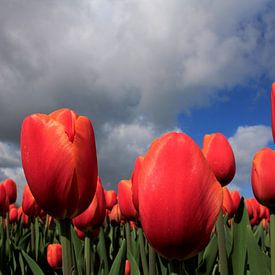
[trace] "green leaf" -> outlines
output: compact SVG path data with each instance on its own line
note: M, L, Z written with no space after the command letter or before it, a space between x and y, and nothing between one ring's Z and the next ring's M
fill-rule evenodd
M198 274L211 274L215 264L218 253L218 245L217 236L218 235L214 234L204 251L202 261L199 267L198 268Z
M229 262L232 274L237 275L241 274L245 274L246 263L247 247L246 249L247 243L247 226L250 226L247 211L244 203L244 199L242 197L240 204L240 205L234 218L234 222L232 223L233 229L233 245L232 254L230 255Z
M138 265L134 257L130 251L127 251L127 258L129 259L131 268L131 275L139 275L140 273Z
M157 255L157 268L158 274L165 275L169 274L168 273L168 268L167 264L168 265L167 261L165 261L158 253Z
M22 254L25 260L33 273L33 274L38 275L44 275L43 271L41 269L37 263L24 251L22 249L20 255Z
M126 243L125 239L124 239L116 257L113 263L109 274L112 275L116 275L123 274L124 272L125 265L126 249Z
M19 252L19 262L21 273L23 275L25 274L25 267L24 262L22 256L21 252L20 254Z
M36 218L34 219L35 235L35 258L37 262L38 258L39 252L40 236L39 231L39 226L38 219Z
M251 230L250 226L248 227L247 228L247 244L248 258L248 262L250 270L250 274L253 275L259 275L257 274L265 275L270 274L270 258L262 252L260 248L257 243L257 241L254 236Z

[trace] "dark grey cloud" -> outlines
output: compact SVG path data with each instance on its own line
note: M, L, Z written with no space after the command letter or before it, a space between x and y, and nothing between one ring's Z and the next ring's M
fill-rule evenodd
M90 1L86 0L76 1L16 1L0 0L0 139L4 144L12 142L18 146L21 122L26 115L37 112L48 113L58 108L68 107L90 117L94 124L97 140L101 176L106 183L115 182L122 177L129 177L135 155L144 153L152 137L174 127L178 112L189 112L195 107L209 105L221 96L217 91L222 88L229 91L237 85L265 74L271 76L275 73L275 64L272 59L274 55L274 5L272 1L244 0L240 2L235 0L228 3L213 1L165 1L161 0L145 1L112 1L106 0ZM7 159L0 159L1 167L16 167L15 163ZM121 153L126 144L128 149Z

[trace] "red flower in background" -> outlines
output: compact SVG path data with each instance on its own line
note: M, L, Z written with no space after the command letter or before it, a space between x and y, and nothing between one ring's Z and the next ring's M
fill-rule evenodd
M24 187L22 203L22 208L24 213L31 217L35 217L38 216L41 210L39 206L35 200L27 183Z
M104 190L104 191L106 206L107 209L111 210L113 206L117 203L117 195L115 190Z
M222 186L224 186L231 182L235 175L236 167L234 155L231 146L224 135L220 133L213 133L215 134L205 135L203 141L203 146L202 151L205 157L209 163L216 177Z
M135 207L134 208L132 193L132 184L131 180L121 180L118 184L118 202L122 216L126 218L128 220L134 220L136 219L138 214Z
M49 244L47 247L47 261L50 267L51 267L54 269L58 269L62 267L62 248L61 244Z
M15 203L15 202L17 198L17 189L16 184L12 179L8 178L9 179L5 179L2 183L4 185L6 192L7 195L9 199L9 202L10 204Z
M21 146L22 164L26 178L32 193L40 207L52 216L56 218L71 218L80 214L88 207L92 200L96 189L97 175L97 163L95 139L92 125L88 117L80 116L74 111L67 109L60 109L48 115L44 114L34 114L25 118L22 125L21 136Z
M162 255L170 259L186 259L195 255L206 246L222 205L222 189L213 172L203 155L200 149L190 137L183 133L176 133L168 133L159 138L152 143L144 159L139 177L139 211L141 222L145 235L152 246L156 250Z
M96 193L89 207L81 214L73 219L73 222L75 226L79 229L83 231L91 231L101 226L104 221L106 212L106 206L104 192L100 178L98 177L96 192Z

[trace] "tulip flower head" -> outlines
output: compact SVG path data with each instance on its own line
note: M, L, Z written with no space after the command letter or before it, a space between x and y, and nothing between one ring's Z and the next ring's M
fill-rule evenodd
M7 195L6 190L3 184L0 184L0 216L5 217L7 212L9 209L9 197Z
M9 202L10 204L15 203L15 202L17 198L17 189L16 184L12 179L8 178L9 179L5 179L2 184L3 184L6 190L6 193L9 199Z
M209 163L216 177L222 186L224 186L231 182L235 174L236 167L234 155L231 146L224 135L220 133L213 133L215 134L205 135L203 141L203 146L202 151L205 157Z
M105 200L106 204L106 208L109 210L111 210L113 206L117 203L117 195L115 190L104 190Z
M252 188L255 198L262 204L270 208L275 208L275 151L268 148L264 148L256 153L253 159L252 164L252 172L251 176L252 184Z
M73 222L75 226L79 229L83 231L91 231L96 228L100 227L104 221L106 212L106 207L104 191L102 185L100 178L98 177L96 193L89 207L82 213L78 216L73 219Z
M121 180L118 184L118 201L121 212L121 213L126 219L130 220L134 220L137 218L138 214L135 207L133 203L132 188L132 184L131 180Z
M132 199L136 210L138 213L138 190L139 182L138 177L139 179L139 174L144 158L144 156L140 156L136 159L134 167L134 171L133 171L131 179L132 183L132 193L133 199Z
M96 149L94 133L92 125L88 117L80 116L74 111L67 109L61 109L47 115L45 114L34 114L25 118L22 125L21 134L21 147L22 163L25 175L31 191L35 199L40 207L53 217L61 219L66 218L72 218L83 212L90 204L95 194L98 170L97 165Z
M208 242L222 204L222 188L197 144L186 134L172 132L164 135L153 142L150 147L144 159L139 177L139 213L142 226L145 235L152 247L160 254L169 259L187 259L195 255L206 246Z
M61 244L49 244L47 247L47 261L50 267L51 267L54 269L58 269L62 267L62 248Z
M31 217L34 217L38 216L41 210L39 206L35 200L32 194L28 185L27 183L24 187L22 204L22 208L24 213Z
M230 193L227 187L223 187L223 205L222 207L223 213L228 213L228 218L232 218L235 213L235 209L233 201Z

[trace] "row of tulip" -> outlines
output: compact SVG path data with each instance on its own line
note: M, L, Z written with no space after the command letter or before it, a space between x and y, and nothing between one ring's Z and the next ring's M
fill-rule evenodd
M156 254L144 236L141 226L137 218L132 215L131 206L124 202L129 198L130 191L120 191L118 201L115 191L98 192L102 188L99 180L96 193L101 200L98 204L93 203L100 200L94 198L92 203L93 207L89 207L89 221L84 215L75 219L70 227L70 232L72 236L72 249L74 273L81 274L169 274L173 273L182 274L217 274L219 263L218 238L216 229L212 230L210 240L206 247L196 255L184 261L169 259ZM2 220L2 227L0 233L1 274L62 274L61 268L62 264L62 250L60 242L61 229L58 221L47 215L37 205L26 185L21 208L17 209L14 204L10 204L10 209L6 218ZM222 207L223 211L222 224L225 231L225 241L226 255L228 262L228 273L233 274L270 274L269 211L254 199L241 199L238 191L230 192L225 186L223 190L224 198ZM104 209L101 214L95 215L96 209ZM98 223L93 228L89 227L91 223ZM80 226L82 231L76 226Z
M265 147L256 154L252 163L252 187L257 201L268 208L261 206L254 200L245 200L249 216L244 207L240 210L242 218L234 217L237 207L238 193L230 194L225 186L231 182L235 174L236 166L233 151L225 136L219 133L204 136L202 149L187 135L183 133L170 132L154 140L145 155L137 158L131 179L120 181L118 185L118 196L119 208L123 216L138 223L146 238L140 237L139 242L144 243L149 242L148 248L149 260L149 274L154 274L157 260L157 253L171 262L171 269L175 271L182 268L179 262L190 261L210 245L213 238L217 236L219 272L225 275L233 268L226 244L228 236L226 225L232 223L230 227L233 231L233 252L241 258L244 270L252 270L252 262L246 267L244 255L249 257L250 246L256 245L251 234L247 232L249 243L241 253L234 239L243 236L235 232L239 223L248 223L250 217L252 227L260 221L267 229L270 218L271 262L271 272L275 275L275 223L274 208L275 188L273 182L275 167L275 152ZM59 227L58 233L62 248L62 268L64 274L71 274L76 266L71 240L71 232L72 224L89 236L100 227L105 219L106 203L104 192L98 173L96 145L92 123L87 117L81 116L69 109L61 109L49 114L33 114L24 119L21 132L21 149L22 163L28 186L26 188L31 195L30 204L35 203L32 209L43 213L58 221ZM91 243L87 241L84 257L86 274L90 274L91 265ZM2 183L0 198L4 201L2 209L3 215L8 209L7 205L11 203L5 183ZM275 82L272 86L271 100L273 135L275 132ZM126 232L127 256L133 259L131 252L129 222L125 223ZM146 274L146 252L141 249L140 256L144 274ZM35 225L31 222L31 232L35 232ZM269 250L261 252L269 256ZM225 224L223 213L227 213ZM35 241L31 238L31 249ZM107 263L105 259L105 270L107 270ZM6 230L8 239L10 231Z

